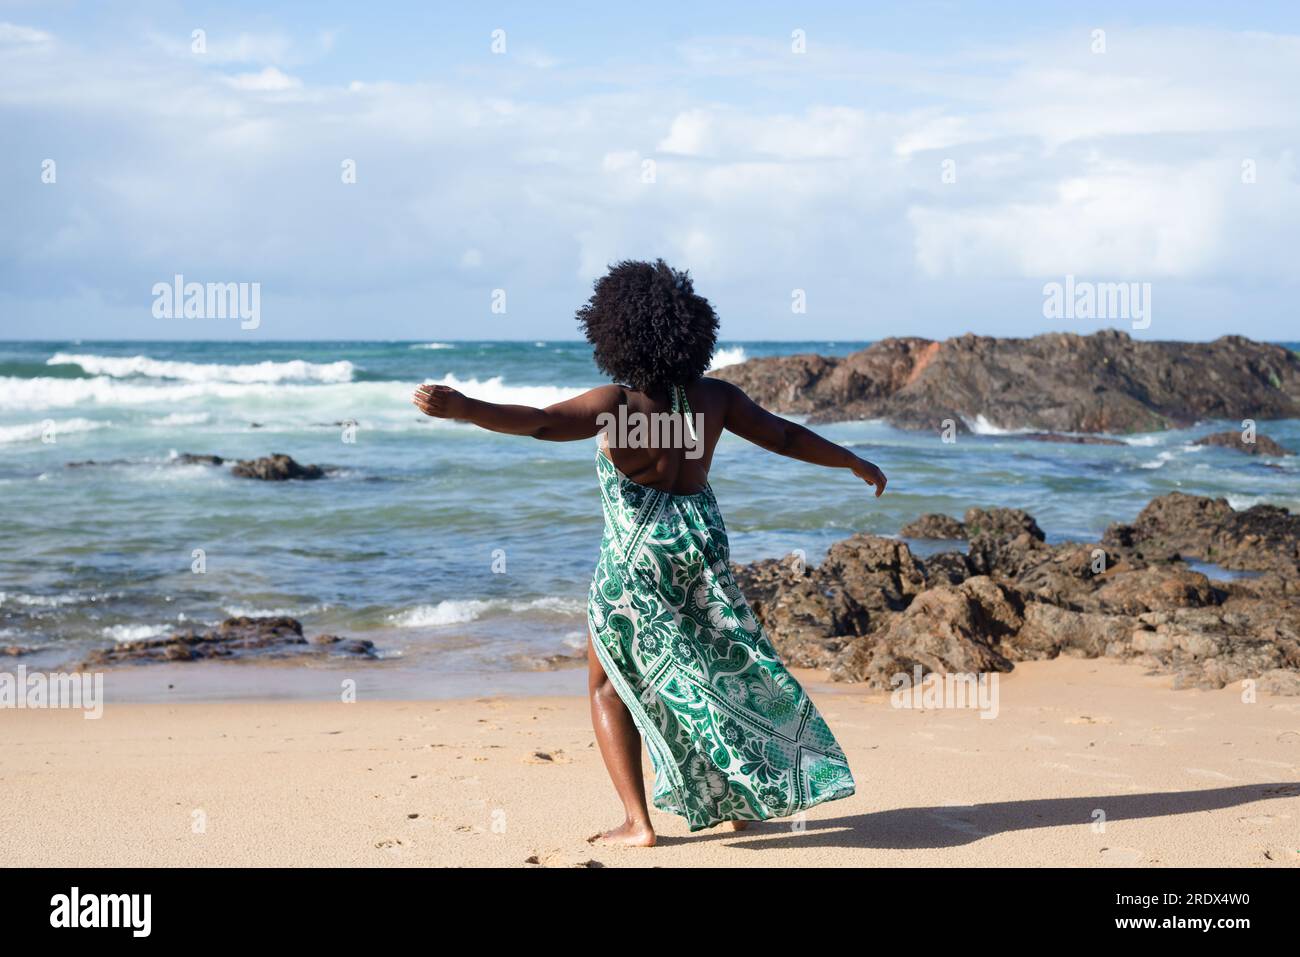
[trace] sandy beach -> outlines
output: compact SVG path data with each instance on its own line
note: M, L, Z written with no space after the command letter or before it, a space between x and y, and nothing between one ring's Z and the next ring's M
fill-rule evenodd
M621 818L594 743L585 697L572 696L338 703L303 701L110 704L98 722L69 711L0 711L4 750L0 772L0 862L6 865L741 866L1114 866L1300 866L1300 700L1263 695L1246 704L1239 689L1172 691L1169 679L1103 659L1021 663L1001 680L997 718L984 720L975 710L899 710L884 694L798 672L842 742L857 778L857 795L814 809L803 822L764 822L741 834L721 829L690 835L679 818L655 814L661 844L650 851L592 846L584 838Z

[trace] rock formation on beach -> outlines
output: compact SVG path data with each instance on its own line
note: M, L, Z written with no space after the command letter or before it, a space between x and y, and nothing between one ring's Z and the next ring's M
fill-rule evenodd
M1054 332L1021 340L967 335L940 341L917 338L888 338L842 358L806 354L752 359L712 373L740 386L759 403L777 412L805 415L811 423L880 417L901 428L940 430L947 418L961 431L979 420L1002 429L1029 429L1047 433L1122 433L1187 427L1202 419L1300 418L1300 357L1283 347L1229 335L1207 343L1134 340L1124 332L1108 330L1086 336Z
M1241 433L1236 431L1224 431L1210 434L1197 439L1193 444L1204 446L1216 446L1235 449L1247 454L1280 457L1294 454L1269 437L1257 433L1251 442L1245 441Z
M294 618L279 616L227 618L216 629L201 631L189 630L162 637L122 642L108 648L93 650L80 667L84 669L107 665L160 661L173 662L242 657L272 657L342 655L361 657L375 657L374 644L368 640L346 639L331 635L321 635L308 639L304 637L301 623Z
M1032 516L1020 509L997 508L988 510L972 507L966 511L963 522L943 514L927 514L903 526L899 534L905 538L940 539L971 539L985 533L1000 537L1013 537L1023 532L1040 541L1046 537Z
M903 532L926 538L960 537L969 541L965 551L944 551L921 561L901 540L861 534L834 544L819 567L769 559L735 568L737 580L783 656L792 665L830 669L834 679L864 681L888 689L893 676L920 666L925 673L1010 671L1018 661L1069 655L1131 660L1175 677L1175 687L1217 688L1245 678L1258 678L1261 691L1300 695L1300 517L1269 505L1237 512L1223 500L1173 493L1152 500L1132 524L1113 524L1100 542L1047 544L1033 517L1014 509L970 509L961 523L948 516L922 516ZM1251 576L1213 581L1185 563L1188 556L1230 568L1255 570Z

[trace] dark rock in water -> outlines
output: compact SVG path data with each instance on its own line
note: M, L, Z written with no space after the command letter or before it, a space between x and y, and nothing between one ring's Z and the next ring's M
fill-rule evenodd
M1100 445L1109 446L1123 446L1127 444L1120 440L1094 435L1074 435L1046 432L1013 434L1011 438L1043 442L1056 442L1070 444Z
M65 467L70 468L81 468L105 466L125 465L130 464L130 461L125 459L105 460L95 460L90 460L74 461L65 463Z
M964 522L943 514L933 513L926 514L903 526L899 534L906 538L929 539L972 539L984 534L1006 537L1026 533L1038 541L1043 541L1045 536L1031 515L1020 509L1000 508L981 509L972 507L966 511Z
M31 653L34 649L27 647L15 645L0 645L0 656L16 657Z
M966 511L964 518L965 538L973 538L983 534L991 534L1001 537L1013 537L1024 532L1038 541L1044 541L1045 535L1031 515L1021 509L1005 508L993 508L985 509L973 507Z
M936 513L928 513L904 525L899 532L900 537L918 539L951 540L963 539L967 538L965 526L961 521L944 514Z
M317 465L301 465L287 455L273 452L271 455L252 460L239 460L232 470L232 474L237 476L269 481L281 481L297 479L306 480L321 479L325 474L324 469Z
M1127 333L1109 330L1085 336L1055 332L1026 339L1004 339L967 335L939 342L920 338L888 338L842 358L805 355L757 358L713 372L713 376L735 383L772 411L805 415L814 422L882 417L899 428L941 431L949 418L960 432L980 418L998 428L1077 433L1156 431L1213 418L1300 418L1300 357L1283 347L1229 335L1208 343L1132 340Z
M975 530L965 555L949 550L918 563L901 541L858 534L832 547L821 567L769 560L734 569L738 581L778 650L793 664L829 667L833 678L890 688L893 677L919 667L925 672L1007 671L1017 662L1065 655L1126 659L1174 677L1175 687L1217 688L1247 678L1258 678L1260 691L1300 695L1300 519L1270 505L1237 512L1224 501L1173 493L1152 500L1132 525L1113 525L1102 542L1046 544L1034 518L1019 510L969 509L962 531ZM1188 566L1179 554L1264 570L1254 577L1216 583ZM913 525L925 530L950 527L928 515Z
M184 453L181 453L172 461L176 464L190 465L191 464L199 464L216 466L220 466L224 464L224 460L220 455Z
M1293 576L1300 575L1300 517L1276 506L1257 505L1243 511L1235 511L1224 498L1216 499L1173 492L1152 500L1131 524L1112 524L1105 533L1103 542L1142 551L1162 550L1215 563L1225 568L1252 570L1278 570Z
M1295 454L1270 438L1261 434L1256 434L1253 442L1244 442L1242 433L1235 431L1225 431L1210 434L1195 440L1194 445L1227 447L1252 455L1263 455L1279 457Z
M373 642L363 639L350 639L332 635L317 635L310 639L311 644L321 646L327 646L333 654L350 655L374 656L375 652Z
M374 644L367 640L343 639L333 636L319 636L309 643L303 636L301 623L290 617L274 616L270 617L239 617L226 619L216 630L177 632L170 636L126 642L92 652L81 665L82 669L105 665L163 661L173 662L242 657L287 657L300 655L347 654L362 657L375 657Z

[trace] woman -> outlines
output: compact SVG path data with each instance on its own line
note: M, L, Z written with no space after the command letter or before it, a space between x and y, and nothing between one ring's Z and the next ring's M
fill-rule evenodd
M658 262L621 262L600 279L578 316L599 366L614 382L544 409L496 404L469 398L444 385L420 386L413 401L427 415L469 422L492 431L560 442L601 436L595 461L606 525L588 604L590 709L600 751L625 810L624 824L591 839L647 847L656 842L644 792L639 742L644 738L655 768L654 804L685 817L691 830L783 816L855 793L853 779L842 751L812 702L784 666L731 576L727 532L707 478L714 449L724 429L775 453L819 465L847 469L882 493L887 479L875 465L756 404L730 382L704 377L716 345L718 321L708 301L695 294L689 276Z

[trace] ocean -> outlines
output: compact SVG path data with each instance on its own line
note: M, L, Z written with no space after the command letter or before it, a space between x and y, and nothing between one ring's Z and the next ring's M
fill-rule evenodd
M515 687L510 676L537 671L549 656L571 654L585 646L585 598L603 524L594 475L595 442L549 443L488 433L422 416L408 401L419 381L445 382L481 399L544 405L603 382L585 342L0 342L0 643L35 647L28 668L75 663L94 647L217 623L228 616L282 614L300 618L307 632L371 639L380 653L376 662L328 661L313 666L316 675L362 672L372 693L417 694L426 685L465 694ZM711 481L728 523L734 559L742 562L801 550L815 563L831 543L858 531L889 535L923 512L961 514L971 505L1024 507L1054 540L1096 538L1111 521L1131 520L1151 497L1173 490L1224 497L1238 509L1262 502L1300 509L1298 459L1273 460L1189 444L1193 438L1240 423L1204 422L1191 429L1127 436L1119 447L1034 442L986 428L944 445L937 434L904 432L874 420L822 426L820 431L880 464L891 481L881 500L853 476L782 459L726 434L716 452ZM323 481L273 483L234 478L227 468L177 463L183 452L249 459L275 452L330 468ZM866 342L726 342L717 363L796 352L845 354ZM228 696L258 684L244 665L219 663L203 667L205 695ZM1300 420L1260 422L1260 432L1300 450Z

